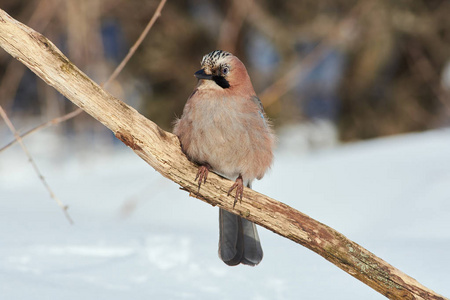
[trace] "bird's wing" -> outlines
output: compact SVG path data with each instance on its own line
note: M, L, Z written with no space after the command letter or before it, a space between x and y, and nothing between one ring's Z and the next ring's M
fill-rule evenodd
M255 95L251 97L251 99L258 107L261 112L264 113L264 110L261 100Z
M259 109L259 113L261 117L263 120L265 126L267 127L267 124L264 109L261 100L255 95L251 97L251 100L256 104Z

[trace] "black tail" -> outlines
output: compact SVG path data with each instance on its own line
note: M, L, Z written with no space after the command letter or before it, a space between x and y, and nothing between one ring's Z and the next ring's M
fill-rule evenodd
M219 215L219 230L220 234L219 239L219 256L226 264L232 266L240 264L240 263L252 266L259 264L263 257L263 253L255 224L234 214L220 208Z
M253 266L257 265L263 259L263 253L255 224L234 214L220 208L219 217L220 230L219 245L219 256L225 263L231 266L238 265L240 263Z

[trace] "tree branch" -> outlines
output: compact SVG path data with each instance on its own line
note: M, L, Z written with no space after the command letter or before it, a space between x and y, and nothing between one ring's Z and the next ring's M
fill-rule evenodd
M234 198L225 196L231 182L212 173L198 193L195 180L196 166L187 160L181 150L177 137L170 133L164 131L151 121L142 116L134 109L110 95L83 73L64 56L47 38L15 20L0 9L0 46L25 65L78 106L109 128L114 134L137 154L160 173L178 184L192 196L242 216L274 232L310 249L390 299L445 299L387 263L335 230L282 203L249 189L245 189L243 201L233 208Z
M161 14L161 12L167 0L161 0L155 12L136 42L133 45L126 56L116 68L111 75L100 87L105 88L113 81L114 81L129 61L143 41ZM28 135L39 130L47 127L53 125L66 121L79 115L83 111L81 108L77 108L77 109L64 115L43 123L21 135L20 134L20 138L23 138ZM1 152L16 143L19 139L16 138L6 145L0 149L0 153ZM2 95L2 86L6 84L4 80L0 86L0 98ZM8 77L8 75L4 75L3 79ZM6 85L10 84L7 81ZM8 65L11 66L12 64Z
M40 180L49 193L51 198L55 200L58 205L63 211L70 224L74 223L67 210L69 208L61 202L56 196L55 194L40 171L37 165L26 147L17 131L4 110L0 104L0 115L3 119L15 137L19 144L23 150L29 161L33 167Z

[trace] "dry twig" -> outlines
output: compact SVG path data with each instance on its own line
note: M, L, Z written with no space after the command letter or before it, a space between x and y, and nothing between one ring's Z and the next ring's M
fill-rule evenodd
M31 129L28 131L22 134L17 133L19 137L21 139L35 132L47 127L51 125L54 125L63 122L76 116L82 112L83 112L83 110L79 108L61 117L56 118L51 120ZM0 153L1 152L5 150L17 142L19 141L16 137L15 139L0 149Z
M105 87L112 81L114 80L128 62L144 39L150 30L153 26L157 19L161 16L161 12L166 2L166 0L161 0L161 1L156 10L154 14L144 30L141 34L138 39L135 43L130 49L128 53L106 82L102 85Z
M15 128L5 112L0 105L0 114L20 145L23 150L28 158L39 178L49 193L51 198L55 200L58 205L63 211L66 217L71 224L73 224L73 221L67 211L68 207L61 202L56 196L45 179L32 157Z
M167 0L161 0L161 1L152 17L141 34L138 39L130 49L126 56L116 68L108 79L101 86L105 88L118 76L130 59L134 54L147 35L150 30L153 26L157 19L161 16L161 12ZM23 138L28 135L52 125L55 125L73 118L83 112L82 108L78 108L73 111L63 116L55 118L51 120L41 124L28 131L19 137ZM17 139L14 139L9 143L1 148L0 147L0 152L8 148L16 143Z

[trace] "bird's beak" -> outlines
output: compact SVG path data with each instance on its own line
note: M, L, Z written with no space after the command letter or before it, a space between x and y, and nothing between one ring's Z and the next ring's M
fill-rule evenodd
M213 80L212 79L212 75L209 75L205 73L204 69L202 69L198 70L198 71L194 73L194 76L199 79Z

